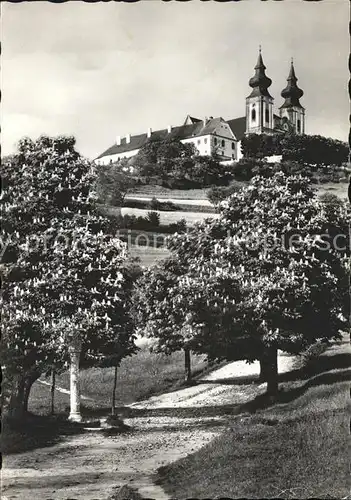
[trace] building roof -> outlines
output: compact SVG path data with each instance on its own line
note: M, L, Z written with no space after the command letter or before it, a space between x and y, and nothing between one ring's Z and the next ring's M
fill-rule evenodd
M237 118L228 120L227 121L227 122L237 140L239 141L244 137L246 130L246 118L245 116Z
M244 135L246 127L246 118L242 117L226 121L221 117L209 119L205 122L199 119L187 116L186 123L190 117L193 122L191 124L173 127L169 133L167 129L152 131L151 138L145 133L133 136L130 137L130 141L128 144L125 137L121 139L120 145L116 144L113 145L96 158L97 159L107 156L123 153L139 149L149 140L155 140L175 139L182 140L212 134L219 125L221 121L228 123L233 133L237 140L241 140Z
M285 100L281 108L298 107L302 108L301 104L300 104L299 100L304 94L303 90L297 86L297 80L294 68L293 61L291 61L291 65L289 75L287 79L288 85L282 90L281 95Z
M272 80L268 77L267 77L265 73L266 67L263 62L261 51L260 48L258 59L255 68L255 74L249 81L249 85L253 89L251 93L248 97L252 97L265 96L271 97L268 90L272 83Z

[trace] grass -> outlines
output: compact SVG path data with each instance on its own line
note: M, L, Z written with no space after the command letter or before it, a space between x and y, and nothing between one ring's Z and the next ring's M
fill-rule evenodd
M188 224L192 225L205 219L210 218L218 218L218 214L214 213L187 211L156 211L160 216L160 225L168 225L174 223L184 218ZM146 217L150 210L139 209L133 208L123 207L122 209L118 209L123 217L125 214Z
M131 257L136 257L140 259L140 265L146 267L150 267L160 262L171 255L171 252L164 247L156 248L148 246L143 247L141 246L130 246L129 251Z
M255 402L242 407L225 433L194 454L159 470L157 481L172 498L293 498L350 498L349 465L349 416L345 410L350 406L349 396L351 356L348 342L327 350L320 358L320 362L313 367L313 373L308 376L305 370L299 369L284 376L278 401L273 404L259 396Z
M210 188L196 189L183 190L177 189L171 189L160 186L153 185L137 186L130 194L131 196L134 195L147 196L151 198L155 196L156 197L165 200L169 198L176 199L191 199L196 200L207 199L207 193Z
M323 195L321 194L328 193L333 194L337 196L342 199L347 199L348 197L348 183L324 183L326 184L321 184L317 186L317 191L318 195Z

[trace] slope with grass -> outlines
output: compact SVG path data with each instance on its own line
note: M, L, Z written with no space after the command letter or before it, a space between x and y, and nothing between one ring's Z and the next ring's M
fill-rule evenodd
M350 498L349 459L349 392L351 376L351 357L349 340L345 337L343 342L330 348L308 369L296 369L282 377L281 391L278 401L273 404L261 397L242 408L241 415L233 420L226 432L195 453L179 461L159 470L157 481L173 498L214 498L218 497L247 498Z

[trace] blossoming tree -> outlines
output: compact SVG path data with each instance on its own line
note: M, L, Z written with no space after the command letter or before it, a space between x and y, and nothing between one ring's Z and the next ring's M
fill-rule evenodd
M91 188L96 177L91 165L74 150L74 138L60 137L56 138L42 137L36 142L26 139L20 141L18 151L2 168L4 187L2 198L4 221L2 227L4 287L2 299L3 312L2 361L10 387L9 410L11 414L22 414L27 408L29 393L32 383L42 374L53 368L59 369L69 362L71 366L71 420L80 420L78 383L79 364L117 365L123 357L134 352L135 348L129 306L129 282L126 246L111 233L109 221L96 213Z
M278 390L277 349L296 354L318 339L335 339L346 325L348 232L346 209L342 203L332 209L330 205L318 200L307 179L299 176L286 177L280 173L269 179L255 177L247 187L233 194L222 206L219 219L206 221L187 233L171 237L169 244L179 272L173 273L171 286L163 288L162 294L148 294L149 283L145 283L149 318L148 327L154 336L171 337L185 324L192 328L191 342L197 350L215 358L257 360L261 362L261 376L267 383L267 391L272 395ZM165 263L157 273L164 273L168 267Z

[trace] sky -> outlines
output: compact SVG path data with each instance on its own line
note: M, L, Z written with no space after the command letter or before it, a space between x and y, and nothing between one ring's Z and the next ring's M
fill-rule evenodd
M275 112L283 102L280 92L286 85L290 62L293 56L298 85L305 91L301 103L306 109L306 132L346 140L349 132L348 118L350 107L347 89L348 79L348 57L350 49L348 32L349 0L323 0L317 3L298 0L271 1L249 0L221 3L212 1L168 2L154 0L135 3L103 2L92 4L77 1L58 4L43 2L2 3L2 58L1 89L2 155L15 152L17 140L26 135L34 139L42 134L53 135L63 134L76 136L78 151L90 158L95 158L113 144L120 135L145 133L150 126L153 130L182 124L187 114L200 118L211 116L229 119L245 115L245 98L251 93L247 82L253 75L260 44L267 74L273 81L270 92L275 99Z

